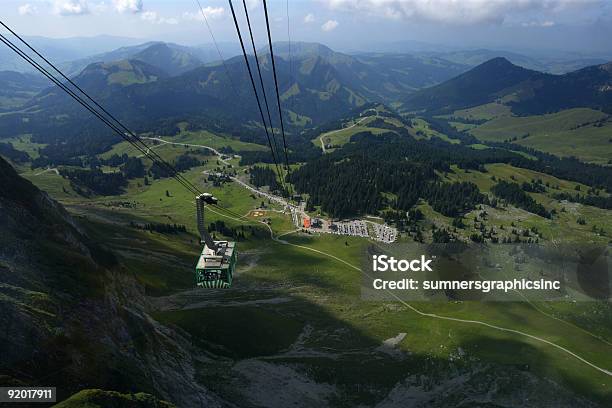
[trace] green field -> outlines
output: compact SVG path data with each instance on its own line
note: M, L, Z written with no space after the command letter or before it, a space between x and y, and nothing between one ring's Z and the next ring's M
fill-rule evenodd
M446 135L435 130L431 129L427 121L423 119L419 118L412 120L412 125L411 134L417 139L429 139L433 137L436 137L453 144L458 144L461 142L459 140L450 138Z
M31 135L22 135L22 136L5 139L0 139L0 142L7 143L11 143L16 150L20 150L28 154L31 158L35 159L39 157L38 149L45 147L47 145L43 144L35 143L31 141Z
M351 406L376 403L406 378L416 375L431 379L431 385L444 386L449 372L458 372L478 383L477 371L510 373L515 382L505 387L528 387L530 398L545 398L550 381L604 405L612 403L612 381L609 376L544 341L550 341L607 370L612 367L612 313L606 304L580 303L484 303L472 302L425 303L373 302L361 300L361 265L370 242L365 239L324 234L316 236L295 232L288 215L269 211L270 226L247 214L263 202L234 182L213 186L202 172L222 167L212 155L207 164L183 173L186 178L219 198L221 206L245 216L239 220L208 211L208 221L223 220L228 226L245 229L246 239L238 242L239 262L234 286L231 290L193 291L193 267L200 249L195 227L194 198L172 179L153 180L149 187L140 180L132 180L124 195L112 197L81 198L72 189L69 182L52 172L27 171L24 175L61 202L85 225L90 236L114 250L129 273L143 285L147 294L156 300L152 315L161 322L181 330L201 352L216 356L214 362L203 360L197 376L201 382L229 400L242 401L249 386L270 387L278 370L291 370L291 381L333 385L337 405ZM557 239L583 241L594 237L591 230L594 223L612 234L612 222L606 211L582 205L555 202L546 194L533 194L534 198L548 208L558 208L560 216L551 221L512 207L487 210L489 225L526 228L537 226L545 240ZM575 183L507 165L489 164L486 173L456 169L444 177L452 181L474 181L485 194L495 183L490 177L521 182L539 178L562 191L575 192ZM243 150L263 148L206 133L185 133L167 140ZM135 229L129 222L186 224L188 233L169 235ZM426 203L422 204L426 224L449 225L452 220L435 213ZM157 147L159 154L170 161L190 148L166 145ZM384 341L406 332L393 354L378 351ZM537 388L523 377L525 368L542 381ZM586 226L575 223L578 215L586 218ZM521 332L513 332L487 327L483 323ZM469 322L445 320L439 316L465 319ZM478 210L466 215L467 223L478 214ZM241 174L242 170L234 158L231 165ZM113 147L113 152L127 151L120 145ZM239 371L242 365L256 369ZM279 240L271 237L286 233Z
M494 141L498 142L510 140L514 143L562 156L575 156L583 160L606 165L612 156L612 123L607 115L601 112L589 109L577 108L550 114L524 117L506 116L501 116L471 130L471 134L484 141Z
M453 113L453 116L469 119L480 120L484 119L487 120L493 119L497 117L503 117L511 115L510 107L506 105L499 103L489 103L475 107L466 109L458 110Z
M352 136L358 133L367 131L375 135L381 134L390 131L386 129L372 128L366 125L374 119L374 117L365 117L367 118L353 120L345 124L343 129L336 130L322 134L311 141L314 145L321 148L321 138L327 147L328 145L332 146L325 150L331 151L335 148L340 147L349 142Z
M191 132L183 130L176 136L161 136L162 139L169 142L183 144L204 145L215 149L230 148L237 152L240 151L251 151L266 150L266 146L241 141L236 139L206 131ZM127 142L122 142L115 145L108 151L100 155L101 158L108 158L115 154L119 155L126 154L139 157L143 154ZM194 146L168 145L151 140L144 139L149 146L156 151L170 148L177 149L198 149ZM168 156L173 156L173 153Z
M353 135L362 132L369 132L374 135L378 135L394 131L390 129L379 128L368 126L377 117L371 116L363 119L359 119L351 121L345 124L344 128L325 133L311 140L317 147L321 147L321 138L327 147L325 151L329 152L348 143ZM431 129L425 120L417 118L412 121L412 126L407 129L410 134L417 139L428 139L436 137L454 144L461 143L458 140L449 138L448 136ZM395 118L381 116L385 122L393 126L400 127L405 125Z
M482 192L489 193L491 188L500 180L518 183L529 182L540 179L544 182L559 189L548 189L547 194L535 193L529 193L533 198L549 210L556 209L557 215L551 220L547 219L513 207L505 208L486 208L488 216L486 224L495 227L497 231L501 225L505 228L505 235L511 230L513 224L521 228L530 228L535 227L542 233L544 241L583 242L594 242L607 243L612 235L612 222L609 216L609 211L575 203L562 203L550 197L552 193L566 192L576 194L575 186L581 186L581 191L585 191L589 188L582 184L559 179L555 177L525 169L517 168L504 164L492 164L486 166L487 173L474 171L466 172L455 167L454 172L447 175L448 181L467 181L475 183ZM465 217L469 221L473 220L480 211L475 209ZM593 226L606 230L606 235L593 234ZM438 214L431 214L430 218L439 220L445 218ZM467 235L474 233L474 229L468 227L464 232ZM580 218L586 219L586 225L581 225L576 221ZM440 225L449 226L450 220Z
M56 405L57 408L102 408L115 407L120 408L124 407L145 408L171 408L175 407L173 404L160 400L152 395L144 393L124 394L118 392L95 389L88 389L80 391L76 394Z

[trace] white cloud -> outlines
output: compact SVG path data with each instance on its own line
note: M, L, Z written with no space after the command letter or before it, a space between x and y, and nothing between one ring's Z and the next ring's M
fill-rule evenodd
M207 6L196 12L187 12L183 13L183 19L188 20L203 21L204 19L202 12L206 17L206 19L210 20L214 20L223 17L225 13L225 9L222 7L215 7Z
M179 22L177 18L172 17L170 18L162 18L160 21L160 23L164 24L177 25Z
M123 13L127 12L132 13L139 13L143 11L143 0L113 0L114 7L119 13Z
M315 21L315 17L313 13L308 13L304 18L304 23L309 24L309 23L313 23Z
M544 28L556 26L554 21L546 20L548 21L533 21L523 22L520 26L527 27L544 27Z
M55 0L53 4L53 13L59 15L63 16L80 15L89 14L89 9L88 4L86 0Z
M160 16L157 12L153 11L146 11L141 14L141 19L155 24L166 24L175 25L179 23L178 19L171 17L173 18L168 18Z
M107 11L108 9L108 7L106 3L102 2L98 3L94 3L91 7L92 12L95 14L101 14Z
M338 21L334 20L328 20L328 21L324 23L321 27L322 30L328 32L333 30L338 27L339 24Z
M150 21L154 21L158 18L158 14L156 12L152 11L147 11L143 13L142 12L141 19L143 20Z
M361 14L376 15L390 19L403 20L415 20L435 22L460 24L481 23L501 23L511 14L530 12L558 12L573 8L584 8L599 4L602 0L323 0L330 9L355 12Z
M254 10L258 8L260 3L260 0L246 0L247 7L249 10L250 11Z
M35 6L28 3L18 7L18 11L19 15L25 16L28 15L32 15L37 14L38 10L36 6Z

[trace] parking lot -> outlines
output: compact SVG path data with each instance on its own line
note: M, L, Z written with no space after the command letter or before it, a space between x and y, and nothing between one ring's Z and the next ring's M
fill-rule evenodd
M349 221L334 223L331 224L330 227L331 232L337 234L342 235L346 235L364 237L369 237L368 229L365 221L359 220L352 220L354 221Z
M396 229L385 224L372 223L373 228L374 232L374 239L384 243L390 243L394 242L397 238L397 231Z

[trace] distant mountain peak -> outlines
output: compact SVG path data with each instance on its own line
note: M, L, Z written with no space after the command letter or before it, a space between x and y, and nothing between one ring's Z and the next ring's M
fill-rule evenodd
M501 56L493 58L483 64L495 64L508 65L512 65L514 66L507 58Z
M524 70L528 70L520 66L514 64L509 60L505 57L499 56L486 61L479 65L474 68L474 70L480 70L485 69L490 70L509 69Z
M178 45L161 42L157 42L147 47L132 57L132 59L143 61L153 66L160 68L172 76L179 75L202 65L202 61L186 50Z
M505 58L497 57L485 62L467 72L436 86L421 90L406 98L405 109L412 111L425 111L429 113L451 113L457 110L473 107L501 100L507 96L511 97L511 102L507 102L514 114L521 115L543 114L571 108L584 107L601 110L605 112L612 112L612 93L608 92L612 87L612 62L590 66L562 75L549 74L531 70L515 65Z
M440 113L448 113L456 110L487 103L505 94L507 90L513 88L530 79L547 75L539 72L530 70L513 64L505 57L495 57L456 77L451 79L444 83L417 92L407 98L406 107L412 110L423 110Z
M281 41L273 43L273 48L275 56L278 56L286 59L289 57L299 59L317 56L327 58L342 54L335 51L323 44L314 42L294 42ZM269 48L266 46L261 49L259 53L269 53Z

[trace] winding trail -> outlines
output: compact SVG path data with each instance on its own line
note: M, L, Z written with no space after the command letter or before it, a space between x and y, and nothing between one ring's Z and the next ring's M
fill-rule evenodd
M534 340L551 346L575 358L583 363L604 374L612 377L612 371L598 366L566 348L553 342L543 338L518 330L504 327L477 320L464 319L438 315L433 313L424 312L409 304L400 298L390 290L385 290L399 302L420 316L461 323L484 326L495 330L514 334ZM268 226L272 236L272 239L280 243L312 251L334 259L358 271L363 273L370 278L373 278L360 268L349 263L333 255L316 249L291 243L284 240L280 240L273 235L272 229Z
M165 144L184 146L202 148L210 151L217 155L220 161L227 165L231 164L225 159L223 158L227 156L217 150L211 147L203 145L188 143L173 142L162 139L158 137L147 137L143 136L140 138L144 139L156 141Z
M386 291L399 302L411 310L423 317L429 317L437 319L462 323L485 326L496 330L515 334L550 345L568 354L591 367L609 376L612 376L612 371L598 366L592 363L568 349L553 342L545 339L519 330L507 328L476 320L471 320L438 315L437 314L424 312L409 304L400 298L393 292L387 289ZM313 251L327 256L337 260L349 266L354 269L363 273L370 278L374 278L361 269L349 263L330 254L311 248L299 245L288 243L287 241L274 239L280 242L293 246Z
M48 168L35 174L35 176L39 176L49 172L52 172L59 176L60 174L58 169L56 168Z
M338 129L330 132L325 133L320 135L319 139L321 144L321 146L323 153L326 153L326 150L323 138L324 137L352 128L359 125L360 124L367 119L371 117L372 116L367 116L362 118L353 124L345 128Z
M499 331L518 335L548 345L557 349L596 370L608 376L612 376L612 371L601 367L589 361L568 349L558 344L538 336L527 333L523 331L500 326L477 320L465 319L444 316L433 313L424 312L404 301L391 291L387 289L386 291L400 303L420 316L459 323L482 326ZM275 236L271 227L266 223L262 221L246 221L248 223L257 223L265 225L268 229L270 233L271 239L279 243L314 252L333 259L348 266L353 269L362 273L371 278L373 277L358 267L340 258L326 252L305 246L291 243L285 240L279 238L299 231L300 229L291 231ZM239 219L216 211L211 208L207 209L218 215L243 223L246 222L243 218ZM214 149L206 146L195 145L193 146L207 148L220 156L221 154ZM173 143L175 144L186 145L181 143ZM157 140L163 141L161 138Z

